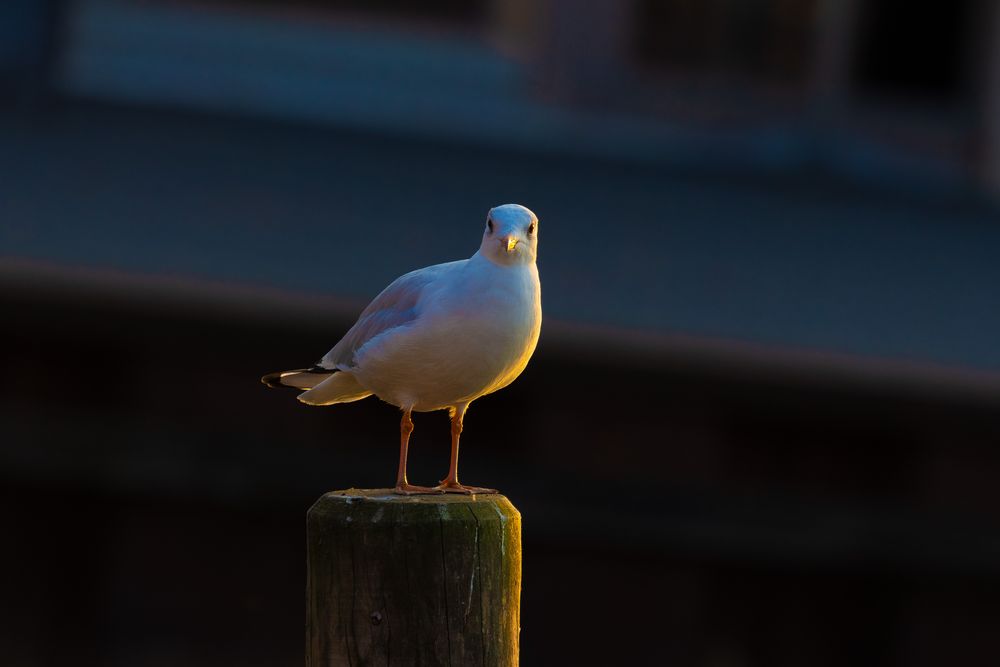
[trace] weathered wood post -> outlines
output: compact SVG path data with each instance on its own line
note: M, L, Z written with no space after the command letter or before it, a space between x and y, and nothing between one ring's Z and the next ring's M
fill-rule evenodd
M521 569L521 529L519 512L503 495L440 495L398 496L388 489L364 490L352 489L324 494L307 514L307 629L306 662L308 667L379 665L455 665L510 666L518 664Z

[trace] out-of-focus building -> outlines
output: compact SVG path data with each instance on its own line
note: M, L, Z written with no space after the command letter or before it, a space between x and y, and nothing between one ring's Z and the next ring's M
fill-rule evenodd
M724 160L761 168L821 168L863 181L997 189L997 79L997 12L990 1L960 0L943 6L903 5L893 0L756 0L752 2L664 0L602 0L584 5L566 0L409 3L395 2L146 1L86 0L40 3L19 0L4 10L24 22L5 22L18 39L37 31L36 16L18 6L58 8L62 15L53 82L55 89L83 96L255 113L482 141L686 163ZM26 49L18 49L7 61L17 63Z

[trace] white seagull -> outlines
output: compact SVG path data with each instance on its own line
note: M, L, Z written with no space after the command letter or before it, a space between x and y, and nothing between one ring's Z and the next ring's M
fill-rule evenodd
M369 304L346 335L312 368L270 373L261 379L269 387L285 386L305 390L297 399L304 403L318 406L356 401L373 395L402 409L400 455L395 490L399 494L432 493L496 493L491 489L462 485L458 479L458 450L464 415L471 401L509 385L525 368L537 344L542 319L539 278L536 263L539 221L532 211L515 203L490 209L479 250L471 258L417 269L396 279ZM425 412L448 409L451 419L451 452L449 472L437 487L422 487L408 483L406 472L408 441L413 429L412 411Z

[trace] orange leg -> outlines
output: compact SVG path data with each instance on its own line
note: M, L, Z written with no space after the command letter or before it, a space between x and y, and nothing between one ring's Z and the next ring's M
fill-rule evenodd
M447 476L435 489L449 493L473 494L480 493L498 493L495 489L462 485L458 480L458 464L459 442L460 436L463 429L463 421L466 404L452 409L451 414L451 452L449 472Z
M408 483L406 473L406 469L409 439L414 427L410 410L405 410L402 417L400 429L401 435L400 454L396 485L394 491L395 493L403 495L425 494L432 493L442 493L434 488L413 485Z

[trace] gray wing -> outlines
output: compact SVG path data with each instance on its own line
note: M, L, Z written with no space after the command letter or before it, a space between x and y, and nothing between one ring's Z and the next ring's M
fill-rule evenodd
M464 262L461 261L427 267L408 273L398 278L387 287L364 309L358 320L344 336L317 364L324 368L346 370L354 366L356 352L373 338L390 330L404 326L418 320L420 313L420 300L425 288L446 270Z

